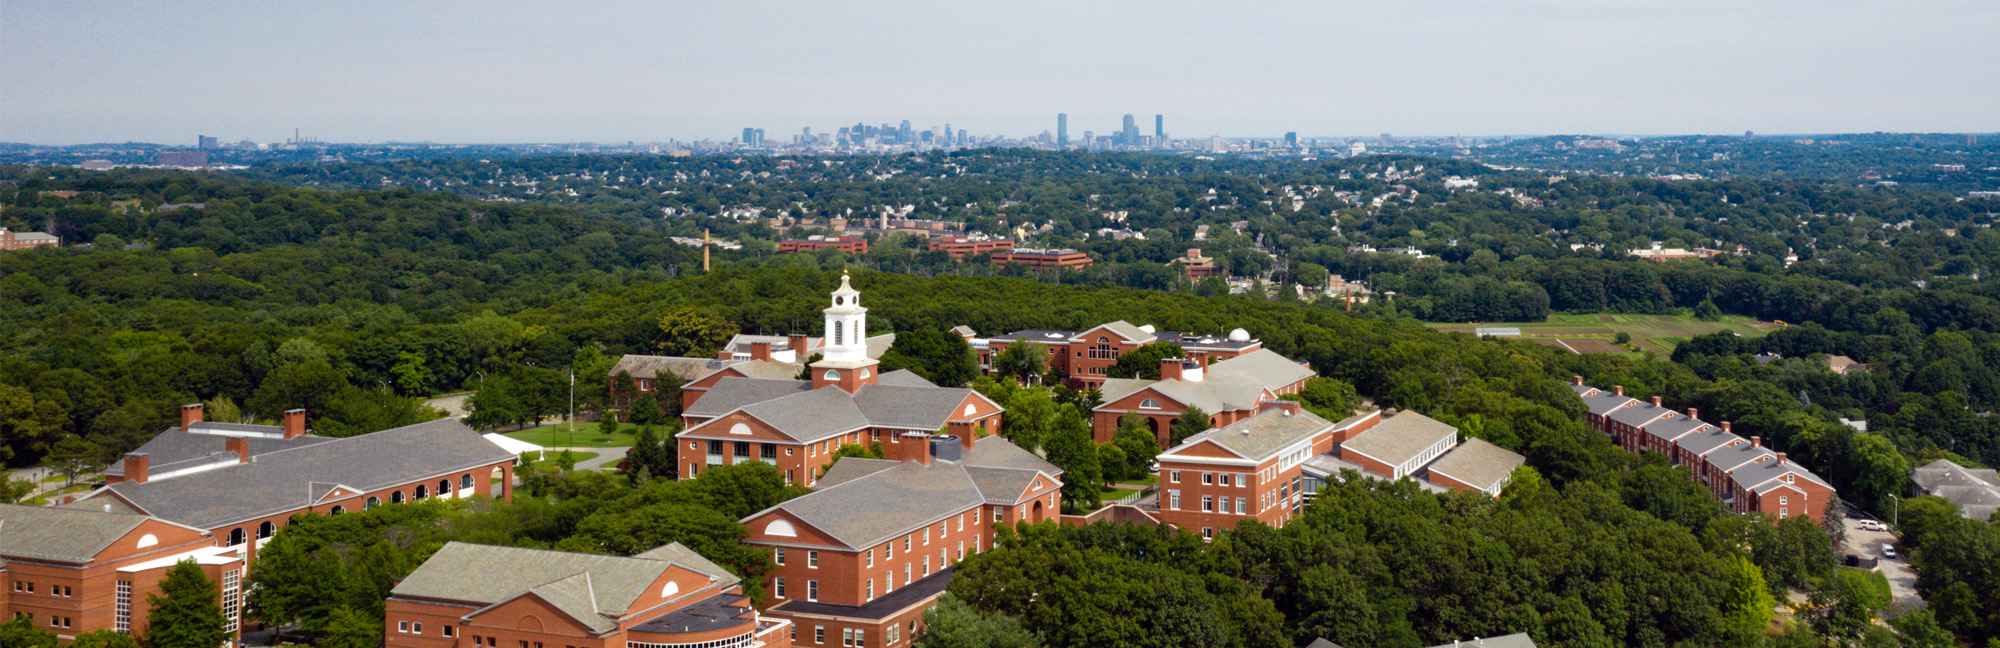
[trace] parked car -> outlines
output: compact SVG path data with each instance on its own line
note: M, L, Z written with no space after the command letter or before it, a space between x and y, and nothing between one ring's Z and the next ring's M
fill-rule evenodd
M1881 556L1886 559L1897 559L1897 554L1892 544L1884 543L1881 548Z
M1889 531L1887 525L1879 521L1873 520L1862 520L1858 522L1857 527L1863 530L1881 532Z

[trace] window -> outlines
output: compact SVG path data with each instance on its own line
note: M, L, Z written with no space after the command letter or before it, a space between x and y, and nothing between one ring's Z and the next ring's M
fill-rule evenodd
M246 534L243 529L239 527L230 530L226 546L235 546L243 544L245 541Z
M723 453L723 442L719 440L709 440L707 452L713 458L719 458Z
M444 625L441 630L442 632L442 636L449 638L455 636L453 625Z
M399 621L397 625L398 625L398 632L402 634L409 634L409 621Z
M908 562L904 564L903 583L906 587L912 580L912 565Z
M982 510L975 507L971 512L974 526L978 526L981 524L982 514Z
M853 646L853 630L849 628L842 630L842 640L841 645L844 647L849 647Z
M957 545L957 559L961 562L965 556L965 545L963 540L960 540Z
M786 598L785 582L783 577L775 577L773 581L773 587L774 597L781 599Z
M814 644L824 644L825 630L823 625L815 625L814 630Z
M777 454L777 449L775 445L767 443L762 445L760 453L761 458L768 461L775 461Z
M1181 483L1181 470L1169 470L1170 483Z
M269 521L265 521L259 525L257 535L258 539L270 538L274 534L275 528L273 523Z
M874 589L875 580L871 577L866 580L864 592L865 600L871 601L875 598Z
M1213 512L1213 496L1203 495L1201 502L1201 512Z
M957 520L957 530L962 532L965 528L965 516L962 514Z
M747 459L750 455L750 447L748 442L739 441L733 443L734 457L743 459Z
M855 644L856 648L865 648L866 644L866 640L865 629L855 629Z
M884 544L886 554L885 559L893 560L895 555L895 545L893 541Z
M1240 496L1235 498L1235 514L1242 515L1247 512L1247 501L1245 497Z
M404 494L400 491L391 492L390 498L390 502L393 503L399 504L404 502Z
M380 505L380 499L375 496L369 496L364 505L364 509L372 509Z
M1180 491L1176 489L1168 490L1168 510L1180 510Z
M923 559L923 575L927 577L931 574L931 559L927 554Z
M816 580L807 580L807 601L817 602L819 588Z
M1202 483L1205 485L1214 485L1214 474L1207 472L1202 472Z
M1202 530L1202 535L1205 541L1213 538L1214 534L1213 529L1205 526Z
M338 515L344 512L344 507L340 505L335 505L330 509L329 514L332 515Z
M780 566L785 565L785 550L781 547L773 549L774 564Z
M428 494L428 485L420 484L416 486L413 499L418 500L424 499Z
M815 550L808 550L807 555L807 565L809 569L817 569L819 565L819 553Z
M834 321L834 345L844 345L844 322L838 321Z
M1217 485L1224 487L1229 487L1232 482L1232 475L1227 473L1217 475Z
M911 540L911 536L905 536L903 547L906 554L910 551L912 547Z
M890 624L885 629L885 645L896 645L900 640L900 633L901 627L897 624Z
M419 635L423 634L421 622L412 622L412 634Z
M866 567L873 567L875 562L875 552L871 550L871 551L866 552Z
M120 580L116 582L114 629L121 634L129 634L131 630L131 618L133 585L130 580Z
M438 481L436 492L440 497L448 496L451 492L451 481L448 479Z
M1142 409L1147 409L1156 410L1161 409L1160 403L1154 399L1147 398L1142 400L1138 406Z
M836 382L840 379L838 373L834 370L828 369L822 376L823 380L831 382Z
M474 477L470 474L466 474L461 477L460 482L460 489L463 490L472 489L474 486Z
M930 542L930 529L927 525L923 530L923 546L929 546Z
M240 623L241 591L241 569L232 569L222 573L221 592L222 603L221 610L224 620L224 632L235 633L239 628ZM422 633L419 625L418 632Z

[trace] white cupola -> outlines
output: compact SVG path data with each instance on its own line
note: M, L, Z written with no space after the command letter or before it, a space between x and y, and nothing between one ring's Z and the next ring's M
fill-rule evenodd
M824 310L825 328L822 354L825 360L859 361L867 359L866 308L860 305L860 293L851 287L849 276L843 272L840 287L831 293L831 305Z

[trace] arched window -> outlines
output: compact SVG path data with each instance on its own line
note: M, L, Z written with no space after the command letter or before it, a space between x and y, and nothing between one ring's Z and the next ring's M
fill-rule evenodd
M244 543L246 534L242 528L235 528L230 531L228 538L227 546L236 546Z
M441 497L448 496L451 492L451 483L449 479L438 481L436 492Z
M403 503L404 499L404 494L400 491L393 491L390 497L390 503Z
M827 381L838 381L840 375L834 370L828 369L823 375L823 379Z
M418 500L424 499L428 493L426 485L420 484L416 486L413 499Z
M844 344L844 322L838 321L834 321L834 345L839 346Z
M1139 406L1143 409L1160 409L1160 405L1159 402L1153 399L1142 399L1142 400Z
M467 489L472 489L474 486L474 477L470 474L466 474L461 477L460 482L460 487L462 490Z
M258 529L257 535L258 539L271 538L275 531L275 526L271 521L266 521L261 523Z
M330 511L330 515L338 515L344 513L344 507L339 505L334 505Z
M365 505L365 509L371 509L380 505L380 498L373 496L367 498Z

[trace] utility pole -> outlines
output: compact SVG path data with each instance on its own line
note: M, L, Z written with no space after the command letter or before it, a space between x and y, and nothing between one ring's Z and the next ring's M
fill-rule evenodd
M568 416L566 420L569 439L569 444L573 446L573 440L575 421L574 394L575 383L574 368L573 363L569 368L569 389Z

